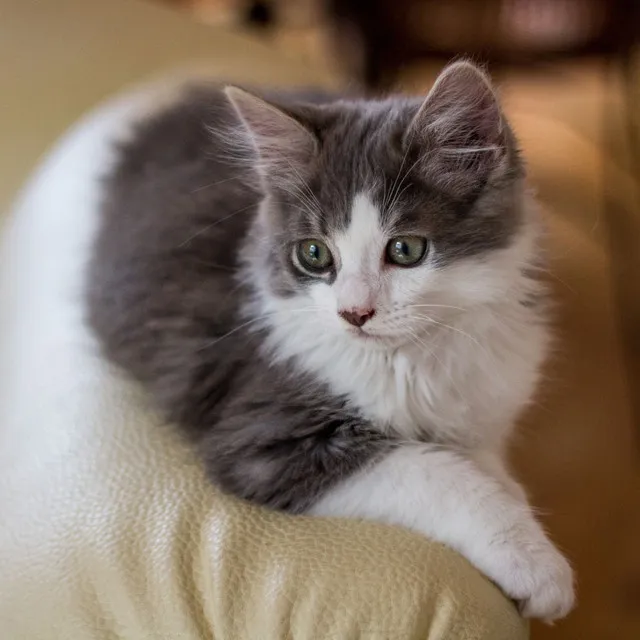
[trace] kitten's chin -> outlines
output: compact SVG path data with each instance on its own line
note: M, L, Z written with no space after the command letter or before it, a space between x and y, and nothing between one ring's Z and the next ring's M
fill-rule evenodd
M373 347L383 349L395 349L406 343L407 341L403 336L395 335L382 335L367 331L366 329L358 328L353 327L347 330L350 336L359 344L364 344Z

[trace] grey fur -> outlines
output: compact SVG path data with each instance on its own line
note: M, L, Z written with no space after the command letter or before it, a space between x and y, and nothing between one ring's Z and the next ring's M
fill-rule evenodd
M139 126L132 140L121 147L119 163L106 180L102 224L89 273L88 318L109 357L145 385L161 409L196 443L212 480L231 493L272 507L304 512L325 490L387 452L395 444L342 398L292 364L273 364L261 349L265 331L244 314L257 286L247 274L246 265L257 265L269 274L269 286L277 295L290 296L309 280L291 265L291 242L349 224L350 201L357 192L367 190L399 233L421 233L437 242L441 263L506 246L520 222L510 203L510 189L523 172L512 137L503 122L495 154L451 160L442 155L442 133L430 128L421 99L394 98L373 102L338 99L321 94L269 96L270 101L299 122L317 140L317 152L299 169L326 214L320 219L309 214L283 176L271 176L268 163L261 178L255 170L255 155L238 130L239 118L219 87L202 87L191 90L180 103ZM410 170L392 209L387 198L402 167ZM270 224L267 236L257 221L258 205L266 197ZM239 142L230 157L229 139ZM485 144L469 137L463 144ZM460 180L442 179L447 171Z

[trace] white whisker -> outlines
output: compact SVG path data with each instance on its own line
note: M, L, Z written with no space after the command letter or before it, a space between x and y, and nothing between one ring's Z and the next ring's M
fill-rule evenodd
M391 188L389 192L389 199L393 198L397 182L401 175L407 158L411 147L411 142L413 138L414 134L414 129L411 130L410 139L406 143L406 148L400 166L393 183ZM382 207L383 211L392 208L388 204L386 198Z
M212 228L233 217L256 206L256 203L251 203L251 204L235 211L203 227L180 243L178 246L182 247L189 243L189 242Z
M406 188L406 187L400 191L401 188L407 178L416 166L423 158L419 157L405 172L396 189L396 193L392 200L388 206L389 210L393 208Z
M467 311L467 309L460 307L451 305L441 304L412 304L404 306L407 308L444 308L456 310L463 312Z
M287 310L276 310L264 313L257 317L251 319L236 326L224 335L218 337L213 340L202 345L197 349L200 351L209 348L217 344L221 341L228 337L249 326L255 325L257 323L265 320L270 317L280 315L287 315L291 313L312 312L316 312L319 307L311 306L297 309Z
M435 348L430 349L428 345L422 341L416 333L412 331L409 331L412 341L418 346L422 346L427 352L429 356L434 358L434 359L439 365L451 383L452 386L458 394L460 400L464 403L467 408L469 408L468 402L461 391L450 370L438 356Z
M490 145L492 146L480 147L472 147L464 148L466 147L454 148L441 148L441 152L455 155L460 154L464 154L481 153L498 151L504 148L504 147L497 145Z
M440 321L430 316L424 315L413 316L414 319L418 319L425 320L431 323L453 331L458 333L464 336L473 342L481 348L484 349L477 339L466 332L459 328Z
M459 328L435 319L432 316L420 315L412 316L413 319L424 320L430 323L455 332L463 336L472 342L491 360L495 362L494 358L487 348L483 345L472 335Z
M190 194L194 194L201 191L218 186L225 183L235 180L240 180L243 178L239 175L235 175L228 178L211 183L202 186L192 190Z

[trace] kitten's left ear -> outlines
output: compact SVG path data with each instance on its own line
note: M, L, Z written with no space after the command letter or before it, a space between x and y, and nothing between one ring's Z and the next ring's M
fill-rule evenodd
M410 124L405 136L405 144L416 144L425 151L425 168L432 179L461 189L470 188L486 177L504 158L508 141L508 129L499 104L488 77L481 69L466 60L449 65L441 74Z
M281 109L244 90L230 86L224 92L244 125L249 140L257 153L259 161L257 167L263 179L288 176L295 180L296 174L303 175L317 152L318 142L313 133L294 117Z

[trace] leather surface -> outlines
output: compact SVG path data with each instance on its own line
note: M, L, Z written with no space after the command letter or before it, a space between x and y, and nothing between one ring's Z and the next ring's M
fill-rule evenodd
M103 362L82 322L81 277L95 221L85 214L96 195L92 190L104 152L104 138L90 119L68 136L41 168L19 200L3 238L0 271L0 626L3 639L159 638L186 639L426 638L510 640L527 637L527 628L507 599L461 557L441 546L402 530L366 523L290 517L262 510L218 494L207 482L187 447L149 409L141 392ZM59 0L55 13L30 0L2 0L4 29L14 27L9 45L31 53L27 40L41 50L38 67L15 81L14 104L31 77L30 98L14 115L14 128L35 127L30 139L11 133L1 161L9 165L12 149L32 162L35 149L88 105L116 87L167 63L178 64L190 54L217 53L216 65L219 76L277 82L310 82L317 77L245 40L192 27L158 10L128 1ZM36 115L63 93L59 87L78 90L82 97L68 101L38 130ZM59 64L76 54L76 68ZM109 38L118 40L117 46L104 47Z

